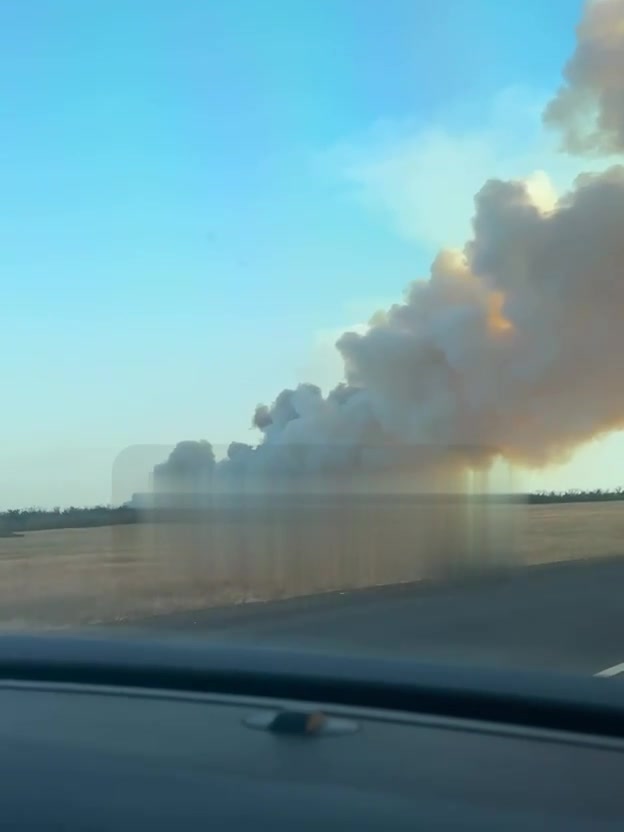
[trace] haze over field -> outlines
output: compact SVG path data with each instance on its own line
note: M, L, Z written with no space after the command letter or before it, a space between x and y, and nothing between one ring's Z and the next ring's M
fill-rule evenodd
M216 605L356 588L453 575L456 568L542 564L570 560L597 560L622 553L624 514L619 503L545 506L505 506L501 517L488 511L468 524L456 521L457 506L427 507L373 502L363 517L360 509L333 505L330 511L297 513L273 512L237 514L235 523L223 513L203 524L142 524L31 532L23 536L0 537L0 628L72 625L133 619L152 614L200 609ZM467 629L482 619L482 609L474 609ZM576 624L580 631L588 625L582 618ZM188 616L187 627L192 630L193 616ZM337 635L341 624L334 622Z

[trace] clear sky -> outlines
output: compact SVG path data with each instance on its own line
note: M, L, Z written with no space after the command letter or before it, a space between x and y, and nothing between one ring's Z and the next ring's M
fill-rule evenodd
M120 497L118 454L125 448L148 445L127 460L161 459L178 439L253 440L249 427L253 406L298 381L335 382L340 371L330 345L340 329L362 322L380 305L397 300L407 282L424 275L438 245L459 242L469 227L472 195L488 175L526 175L543 166L562 187L574 174L573 166L557 156L539 130L540 103L557 87L581 8L581 0L529 0L520 4L493 0L314 0L5 0L0 5L0 106L2 110L0 232L0 353L2 360L0 507L86 503ZM607 486L623 482L624 443L619 436L585 450L567 466L529 477L532 487Z

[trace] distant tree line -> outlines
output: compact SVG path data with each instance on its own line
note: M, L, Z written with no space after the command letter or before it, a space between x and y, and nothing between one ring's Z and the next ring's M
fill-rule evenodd
M0 537L35 531L72 528L84 528L125 524L132 524L145 520L153 519L149 511L138 509L129 505L123 505L118 507L102 505L91 507L70 507L62 509L58 507L50 510L38 508L14 509L0 512ZM499 495L502 501L522 502L526 499L529 504L542 504L600 502L624 500L624 487L611 490L596 489L589 491L580 490L535 492L527 495Z
M532 493L528 495L528 502L532 504L563 503L597 502L614 501L624 500L624 490L621 486L613 490L609 490L597 489L589 491L574 489L563 492L550 491Z
M26 532L56 529L75 528L84 528L122 524L136 523L138 519L138 512L133 508L126 506L114 507L105 505L92 507L68 507L63 509L59 507L49 510L38 508L14 509L0 512L0 537Z

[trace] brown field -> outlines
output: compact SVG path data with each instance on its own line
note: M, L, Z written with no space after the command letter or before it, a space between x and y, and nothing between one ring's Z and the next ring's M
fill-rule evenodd
M366 508L338 505L331 511L281 514L272 511L233 519L212 518L193 524L164 523L35 532L0 540L0 624L5 628L60 626L126 620L157 613L228 603L263 599L444 576L460 569L512 564L531 564L624 554L624 502L529 506L435 506Z

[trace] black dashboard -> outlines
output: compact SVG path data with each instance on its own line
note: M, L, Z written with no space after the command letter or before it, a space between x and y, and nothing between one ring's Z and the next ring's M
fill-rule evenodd
M3 829L156 830L194 828L241 830L376 829L498 829L621 829L624 819L624 690L608 680L514 674L261 650L238 650L189 644L46 638L0 638L0 792Z

